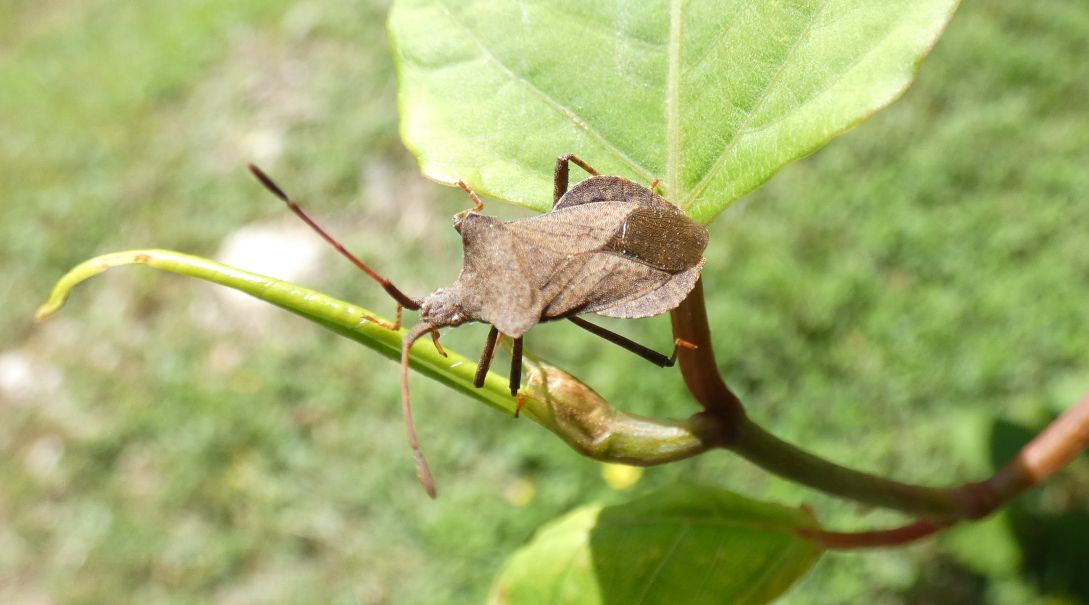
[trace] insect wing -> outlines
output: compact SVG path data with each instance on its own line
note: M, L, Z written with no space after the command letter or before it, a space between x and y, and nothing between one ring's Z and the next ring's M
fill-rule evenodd
M647 317L674 309L694 286L703 265L702 253L707 245L707 231L666 200L647 189L621 177L593 176L572 187L547 214L501 224L510 232L502 247L507 258L497 253L489 262L500 281L512 288L520 270L521 282L530 284L538 320L555 319L588 312L617 317ZM482 317L510 335L497 321L511 321L513 312L518 309L518 327L531 325L525 306L511 305L507 294ZM480 301L483 307L495 301ZM492 234L482 239L497 239Z
M610 252L596 252L569 258L555 273L552 279L542 291L542 298L548 301L543 312L543 318L552 319L588 312L598 312L649 297L671 281L674 275ZM635 317L655 315L671 308L657 309L647 307L645 312L629 315Z
M514 337L521 336L538 322L543 304L534 285L526 277L531 271L531 265L526 262L522 247L506 225L491 217L472 214L463 221L461 229L464 245L464 262L462 271L455 285L465 296L464 305L477 319L491 324L505 334Z
M504 223L521 244L552 253L563 257L601 250L610 244L635 207L624 202L602 202L590 206L586 205L565 208L529 218Z
M603 216L621 214L625 217L604 249L610 250L660 269L675 273L689 269L699 263L708 240L706 229L692 220L674 205L649 189L623 178L614 176L594 176L575 185L556 204L551 214L580 211L584 213L598 210ZM606 228L611 221L597 219L591 214L585 220ZM623 212L622 207L628 207L628 212Z
M621 202L626 204L643 206L656 204L656 198L669 205L669 203L655 194L649 189L621 177L601 175L588 178L571 187L554 205L553 211L584 205L608 202Z
M674 207L637 207L629 213L606 248L629 258L671 273L684 271L700 263L709 238L703 226L693 221Z
M691 291L698 279L704 263L702 258L697 265L683 272L671 275L668 281L651 291L637 297L609 304L603 304L587 310L604 316L622 318L633 318L648 317L669 311L677 307Z

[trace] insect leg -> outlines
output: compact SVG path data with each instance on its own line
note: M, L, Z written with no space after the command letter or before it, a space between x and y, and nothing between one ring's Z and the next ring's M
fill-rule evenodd
M518 337L513 340L511 366L509 387L512 396L517 396L521 380L523 337Z
M253 164L249 164L250 171L264 187L288 205L293 212L339 252L369 276L380 284L385 290L399 305L412 310L418 310L420 306L419 302L407 296L387 279L376 272L352 254L318 225L268 176Z
M695 348L695 345L681 339L676 339L674 348L671 356L667 356L616 333L577 317L568 317L570 321L576 325L625 349L661 367L671 367L675 364L678 348Z
M463 181L459 180L456 184L468 194L475 205L469 210L463 212L467 213L471 211L474 212L479 212L483 209L484 205L482 201L476 193Z
M585 162L573 154L565 154L557 157L555 166L554 177L554 200L553 204L554 206L568 189L569 175L569 163L573 162L582 168L591 175L598 175L599 173Z
M434 345L438 353L443 357L448 357L448 356L444 349L439 340L440 335L439 334L438 329L433 329L431 332L431 337Z
M399 302L396 306L395 317L395 321L391 322L385 321L366 313L362 314L362 319L375 324L392 331L396 331L400 329L402 321L402 315L403 307Z
M475 375L473 384L475 388L482 388L493 358L499 333L495 326L491 326Z
M425 457L419 444L410 403L409 386L409 353L413 343L426 332L432 331L436 328L425 323L421 323L409 331L403 339L401 361L402 365L401 382L403 412L405 417L409 443L414 455L417 478L431 498L436 498L436 490L434 480Z
M519 392L516 396L516 406L513 418L519 418L520 412L524 405L524 399L526 396L526 392Z

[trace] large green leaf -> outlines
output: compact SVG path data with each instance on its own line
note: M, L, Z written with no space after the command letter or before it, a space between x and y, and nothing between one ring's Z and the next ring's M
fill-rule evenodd
M717 488L677 485L624 505L606 507L596 506L580 508L541 530L531 543L512 556L492 587L490 604L602 604L765 603L786 591L816 560L821 551L813 544L795 536L798 527L816 527L815 522L801 511L754 501Z
M390 17L390 31L398 64L403 137L427 176L446 183L462 179L489 196L544 211L550 206L552 158L573 151L599 170L645 182L661 177L668 197L699 221L708 221L790 161L811 152L898 97L907 86L954 11L957 0L797 0L760 2L708 0L619 0L587 2L580 0L396 0Z

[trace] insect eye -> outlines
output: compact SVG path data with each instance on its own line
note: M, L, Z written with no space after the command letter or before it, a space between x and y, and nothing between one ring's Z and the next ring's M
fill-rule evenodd
M463 211L457 213L453 215L452 220L453 225L455 229L460 233L463 222L468 212L469 211Z

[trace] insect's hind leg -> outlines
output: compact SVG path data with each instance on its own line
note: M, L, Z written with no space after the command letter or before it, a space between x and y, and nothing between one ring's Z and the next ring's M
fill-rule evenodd
M512 357L510 377L510 391L512 396L516 397L516 408L513 416L516 420L519 416L522 408L524 394L519 393L521 378L523 350L523 337L518 337L513 340L512 351Z
M521 381L522 360L523 352L523 337L518 337L513 339L511 367L509 387L512 396L517 396Z
M679 348L696 349L695 345L679 338L674 341L674 348L671 355L667 356L616 333L578 317L568 317L570 321L576 325L625 349L663 368L671 367L675 364Z
M554 196L553 207L567 191L569 180L569 163L572 162L584 169L588 173L595 176L599 174L595 169L591 167L584 161L573 154L565 154L557 157L555 166L554 177Z

